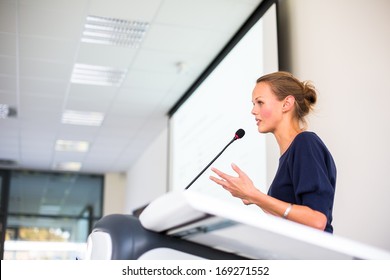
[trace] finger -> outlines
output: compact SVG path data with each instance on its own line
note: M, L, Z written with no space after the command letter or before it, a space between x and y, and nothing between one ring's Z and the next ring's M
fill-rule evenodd
M211 167L211 170L215 173L219 175L221 173L223 173L221 171L214 167Z
M217 183L219 183L220 179L217 178L213 176L209 176L209 179Z
M210 169L217 174L217 175L226 180L227 180L231 177L230 176L217 169L213 167L213 168Z
M231 165L233 170L240 176L242 175L246 175L236 164L232 163Z
M220 179L213 176L210 176L209 179L222 186L224 186L225 182L225 181Z

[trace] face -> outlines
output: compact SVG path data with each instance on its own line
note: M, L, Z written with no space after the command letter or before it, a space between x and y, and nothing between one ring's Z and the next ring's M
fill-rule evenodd
M269 132L273 133L277 128L282 118L283 114L283 101L279 101L276 96L272 91L270 85L264 82L259 82L261 83L257 83L252 93L252 98L253 108L251 113L255 116L256 123L258 127L258 132L265 133Z

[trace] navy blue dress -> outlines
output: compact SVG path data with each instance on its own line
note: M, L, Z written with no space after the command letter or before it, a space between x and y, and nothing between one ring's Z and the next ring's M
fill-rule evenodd
M332 220L332 213L334 200L336 181L336 166L331 154L323 142L315 133L306 131L297 135L290 146L280 158L277 172L268 192L269 195L283 201L295 204L308 206L312 209L323 213L327 218L326 232L333 233Z

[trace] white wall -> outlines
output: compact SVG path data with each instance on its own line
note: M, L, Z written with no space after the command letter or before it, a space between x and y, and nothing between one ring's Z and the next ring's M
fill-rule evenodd
M334 214L335 234L343 236L390 250L390 222L389 213L390 183L389 175L390 171L390 111L388 107L390 103L390 0L281 0L280 15L282 35L281 39L283 67L303 79L311 79L319 90L320 96L317 110L310 121L310 128L320 135L333 153L338 169L338 176Z
M168 138L167 129L164 129L155 140L137 161L127 174L127 189L125 197L126 201L125 210L126 213L130 213L134 210L147 204L154 199L165 193L167 190L167 169L168 163L167 154Z
M302 79L311 79L317 87L320 95L316 111L309 123L309 129L317 132L326 143L333 154L338 168L338 177L334 215L335 234L390 250L390 223L388 205L390 194L390 163L390 152L388 148L390 141L390 110L386 107L390 100L390 18L390 0L281 0L280 5L281 56L282 70L289 70ZM154 198L165 192L167 176L167 130L162 133L128 173L126 204L127 212L145 204ZM266 155L275 155L273 139L268 137L271 149ZM275 168L275 159L269 158L271 168Z

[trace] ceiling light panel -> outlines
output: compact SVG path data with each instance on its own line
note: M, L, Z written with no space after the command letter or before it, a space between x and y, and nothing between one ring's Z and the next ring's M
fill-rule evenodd
M89 143L85 141L78 141L62 140L58 140L56 141L56 145L55 147L56 151L76 152L87 152L89 148Z
M120 19L97 16L91 16L87 16L84 28L83 35L81 39L82 42L128 47L137 48L139 47L145 35L146 31L150 23L138 21L131 21Z
M93 65L83 64L75 64L72 74L71 79L71 83L82 84L94 85L101 86L114 86L119 87L122 83L124 79L128 69L118 69L109 67Z
M99 112L87 112L79 111L67 110L63 113L62 118L62 123L65 124L81 125L94 126L100 126L102 123L104 119L104 114Z

